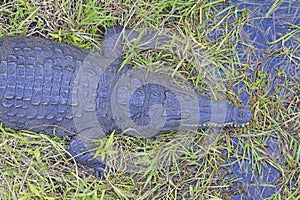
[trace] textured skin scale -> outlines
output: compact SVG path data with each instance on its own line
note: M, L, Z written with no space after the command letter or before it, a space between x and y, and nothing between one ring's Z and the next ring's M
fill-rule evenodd
M0 121L4 126L18 130L29 129L33 131L48 134L53 134L53 128L56 128L55 134L59 136L75 135L69 145L68 149L78 163L95 168L97 176L102 176L102 169L106 166L99 157L94 158L93 152L82 153L94 147L93 139L104 138L106 133L116 130L120 132L130 128L136 130L125 132L131 135L149 137L171 130L196 129L200 127L238 125L245 125L253 116L248 109L241 107L235 107L227 101L218 101L210 100L189 90L178 87L161 75L140 70L133 70L127 65L119 72L119 67L122 61L122 44L118 42L121 29L108 29L103 42L103 55L68 45L34 37L11 37L0 40ZM131 36L128 30L125 35L132 39L139 35L135 32ZM153 37L153 32L141 39L146 41ZM150 44L144 48L152 48L154 43Z
M0 55L0 93L1 101L0 118L2 123L7 127L12 127L18 130L32 128L44 124L50 124L58 126L65 127L71 131L76 131L73 124L72 103L72 89L75 76L88 51L67 45L38 38L32 37L11 37L0 41L1 54ZM42 131L50 135L53 131L53 127L44 126L39 128L34 128L33 131ZM69 134L58 129L57 134L63 136Z

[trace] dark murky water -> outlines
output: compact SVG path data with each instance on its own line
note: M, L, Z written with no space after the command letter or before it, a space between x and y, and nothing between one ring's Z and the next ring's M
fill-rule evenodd
M265 78L268 80L265 89L266 96L279 95L283 100L287 100L291 88L299 87L300 79L300 66L299 59L294 59L300 56L300 46L299 42L300 34L299 30L300 20L300 1L294 0L290 0L284 1L276 8L274 12L268 13L276 1L232 0L232 3L237 4L239 9L247 9L250 17L248 22L242 31L240 38L247 46L243 45L239 45L241 63L251 63L252 68L248 70L249 74L249 80L255 82L255 75L258 71L265 74ZM279 190L279 186L275 185L277 181L282 178L282 174L269 164L262 165L260 176L251 169L255 167L251 160L243 160L242 164L235 162L235 159L230 160L232 173L226 178L237 178L236 185L231 188L232 199L264 199L270 197ZM279 155L280 141L275 138L269 137L266 141L267 151L270 151L270 157L284 157ZM249 99L249 94L241 92L242 84L238 87L234 88L235 92L239 91L240 98L246 106ZM288 37L280 42L272 43L288 33L297 37ZM238 143L238 138L233 138L232 143L235 147ZM243 146L238 146L242 157L242 150ZM293 112L299 112L299 107L291 111ZM250 46L251 51L250 55L246 53ZM282 165L283 161L277 160L278 164ZM282 87L283 84L288 82L287 86ZM299 89L295 91L299 97ZM251 91L255 94L256 91ZM251 152L249 152L251 158Z

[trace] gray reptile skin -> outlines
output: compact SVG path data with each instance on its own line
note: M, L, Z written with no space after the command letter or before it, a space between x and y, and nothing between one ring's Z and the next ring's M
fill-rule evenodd
M122 70L118 70L122 61L122 47L120 37L121 30L115 29L109 29L104 38L103 47L103 54L48 40L35 37L10 37L0 40L0 121L4 126L19 130L27 129L48 134L55 134L59 136L74 135L68 149L78 163L95 168L97 176L103 176L102 171L106 164L91 152L83 153L94 147L93 139L98 139L115 130L136 136L150 137L171 130L197 129L203 127L243 126L248 123L252 117L251 111L243 107L235 107L227 101L219 101L211 100L197 94L190 88L184 89L175 85L164 76L146 71L133 69L126 65ZM138 36L136 32L130 35L128 31L122 34L131 40ZM154 35L152 33L143 37L141 41L147 41ZM145 48L152 48L153 43L149 43Z

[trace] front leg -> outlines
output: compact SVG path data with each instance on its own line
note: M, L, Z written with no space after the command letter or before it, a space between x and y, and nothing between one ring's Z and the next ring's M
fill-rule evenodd
M69 152L74 158L77 163L93 168L95 171L95 176L100 178L104 178L107 167L104 161L98 156L95 157L95 152L90 150L95 148L95 146L93 141L84 138L80 136L76 136L74 137L73 137L68 147Z

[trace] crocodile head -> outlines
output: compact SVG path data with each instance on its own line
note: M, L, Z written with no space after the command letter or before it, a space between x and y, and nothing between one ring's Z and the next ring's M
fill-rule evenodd
M139 70L130 70L126 75L122 76L114 88L112 96L112 112L116 123L121 130L126 130L126 133L136 136L149 137L172 130L193 130L201 128L234 127L241 127L246 125L252 119L252 114L250 110L244 107L237 107L226 100L213 100L197 93L193 90L180 87L168 81L164 76L157 74L149 73Z

